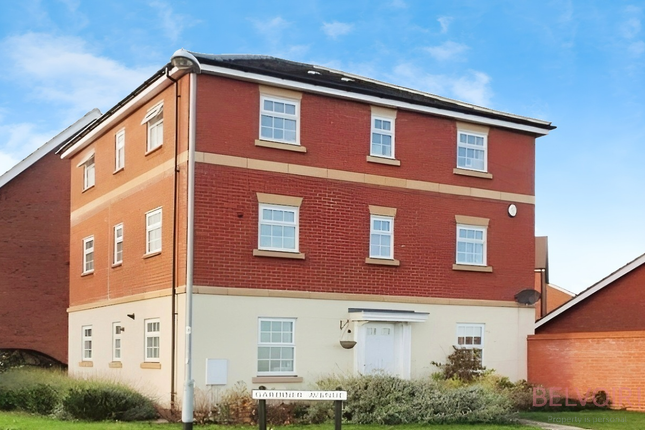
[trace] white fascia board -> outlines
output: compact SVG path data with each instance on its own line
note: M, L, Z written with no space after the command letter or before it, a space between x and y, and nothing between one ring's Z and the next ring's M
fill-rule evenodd
M582 292L564 304L535 323L535 330L577 304L589 297L640 266L645 262L645 253L635 260L603 279L593 286Z
M1 176L0 177L0 187L2 187L53 150L61 144L82 130L93 121L101 116L101 112L95 108L86 114L80 119L62 132L40 147Z
M64 159L74 155L91 143L95 138L101 136L105 130L111 127L116 123L120 121L134 110L138 108L150 100L173 83L164 75L161 76L144 90L115 112L111 116L68 149L60 157Z
M356 312L350 312L350 319L353 321L389 322L426 322L429 314L424 312L413 312L415 311L408 312L394 311L390 312L386 311L360 311Z
M266 84L295 90L299 90L341 98L360 101L375 105L410 110L439 116L448 117L469 122L507 128L531 133L541 136L547 135L549 131L542 128L496 119L488 118L476 115L457 112L378 97L372 96L321 86L298 82L264 75L209 65L202 65L202 73L217 75Z
M562 287L558 286L554 284L549 283L547 286L566 294L572 296L572 297L576 295L576 294Z

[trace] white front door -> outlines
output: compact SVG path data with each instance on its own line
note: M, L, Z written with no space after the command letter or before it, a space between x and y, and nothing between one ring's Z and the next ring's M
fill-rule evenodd
M365 332L364 359L364 369L361 370L363 374L385 373L390 374L396 374L395 351L395 343L394 324L375 322L369 322L364 327Z

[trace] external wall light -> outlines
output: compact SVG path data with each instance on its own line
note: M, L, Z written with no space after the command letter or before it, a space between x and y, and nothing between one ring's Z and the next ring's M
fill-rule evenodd
M198 74L201 73L201 67L198 61L194 55L185 49L181 48L174 53L171 58L171 64L178 69L187 71Z

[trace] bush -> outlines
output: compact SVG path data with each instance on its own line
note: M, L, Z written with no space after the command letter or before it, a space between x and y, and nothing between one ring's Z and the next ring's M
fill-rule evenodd
M439 376L446 380L455 379L462 382L470 383L481 377L486 369L481 363L481 351L479 350L464 348L457 348L453 346L454 351L448 356L445 364L434 362L430 362L441 370Z
M40 383L35 385L24 388L18 391L17 396L18 402L16 406L18 408L28 412L43 415L47 415L52 414L60 402L60 396L56 389L55 389L49 385Z
M98 385L95 386L72 388L62 402L63 410L73 418L76 419L92 421L113 420L128 421L154 419L157 415L153 403L148 398L128 388L116 385Z

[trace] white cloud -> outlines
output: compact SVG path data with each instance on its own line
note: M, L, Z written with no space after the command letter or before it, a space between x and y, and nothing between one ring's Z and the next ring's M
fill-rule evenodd
M416 89L482 106L490 107L491 99L493 94L490 88L491 77L482 72L470 70L466 75L459 76L436 75L425 73L422 69L410 64L404 63L396 66L394 70L394 74L391 78L405 86Z
M621 32L624 37L628 39L632 39L632 38L636 37L641 30L641 23L640 19L632 17L623 22L621 26Z
M407 3L403 0L394 0L390 3L391 7L398 8L406 8L408 7Z
M156 9L159 20L164 33L175 44L178 40L183 30L187 27L191 26L194 20L186 15L181 14L174 12L170 4L164 1L157 0L149 2L149 6Z
M58 132L39 132L34 124L23 123L18 124L0 125L0 135L6 140L3 144L0 154L0 176L32 152L44 144L55 136Z
M462 54L470 48L466 45L450 41L447 41L442 44L437 46L423 48L428 52L438 61L444 61L456 59Z
M445 17L440 17L436 20L440 23L441 29L441 33L443 34L448 32L449 28L450 25L453 20L453 18L451 17L447 17L443 16Z
M290 23L282 18L280 15L268 21L254 19L250 21L252 21L256 29L261 33L267 36L273 37L284 29L291 25Z
M324 22L322 28L323 32L329 37L333 39L337 39L339 37L347 34L352 31L353 25L351 24L343 23L336 21L330 23Z
M641 41L636 41L638 42L631 43L628 47L629 52L634 56L638 56L642 55L645 51L645 42Z

